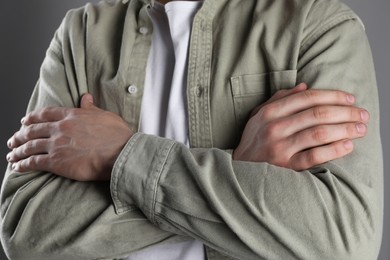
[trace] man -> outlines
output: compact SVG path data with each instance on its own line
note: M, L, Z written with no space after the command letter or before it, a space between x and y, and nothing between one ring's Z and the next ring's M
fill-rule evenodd
M382 224L382 160L379 133L377 92L371 56L363 28L356 14L337 1L207 1L194 3L170 2L164 7L153 1L136 0L92 5L68 13L51 44L41 70L41 75L30 102L27 116L22 119L22 128L7 142L12 151L6 156L10 163L2 190L2 242L10 259L94 259L127 257L134 259L230 259L375 259L379 251Z

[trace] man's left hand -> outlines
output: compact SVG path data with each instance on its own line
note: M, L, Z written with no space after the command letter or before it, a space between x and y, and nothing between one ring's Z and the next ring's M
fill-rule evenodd
M38 171L46 171L72 179L81 181L110 180L111 171L115 161L122 149L133 134L125 121L116 114L100 109L94 105L92 96L86 93L82 98L80 108L74 108L52 107L32 112L22 119L22 128L8 140L7 146L13 150L7 155L7 159L12 165L12 169L17 172Z

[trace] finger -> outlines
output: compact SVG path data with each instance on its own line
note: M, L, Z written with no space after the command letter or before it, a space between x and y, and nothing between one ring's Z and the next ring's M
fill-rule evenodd
M290 161L291 168L298 171L302 170L306 170L310 168L345 156L353 151L353 144L351 140L343 140L336 142L323 146L313 148L299 153L293 156Z
M45 154L40 154L42 155L35 155L19 161L15 163L12 164L12 170L18 172L40 171L50 171L49 166L49 155Z
M320 106L311 108L291 116L279 120L274 124L279 124L278 129L280 136L290 136L294 134L309 128L326 124L329 125L345 123L351 123L358 122L367 123L369 119L369 115L367 111L363 109L351 106Z
M280 99L297 93L303 91L304 91L309 87L305 84L307 83L301 83L296 86L290 89L282 89L278 91L269 99L264 103L254 109L251 113L250 117L254 116L263 106L270 103Z
M34 155L45 154L48 152L48 139L36 139L38 140L33 140L29 141L22 145L14 149L9 153L7 154L7 158L8 162L14 163L23 159L25 159Z
M94 104L93 96L91 94L87 93L83 95L80 102L80 108L90 109L91 108L95 108L96 106Z
M307 149L316 147L347 139L351 140L365 136L367 132L367 126L362 123L344 123L346 124L330 125L322 125L307 129L292 136L290 145L288 145L290 154L295 154L299 152Z
M31 140L48 138L49 137L53 127L53 123L39 123L37 124L33 124L22 128L17 132L8 140L7 144L10 149L18 148L21 144L22 145Z
M66 117L66 116L68 112L69 108L59 107L50 107L39 110L33 111L28 114L23 118L22 117L21 123L25 126L33 124L48 122L53 122L58 121Z
M301 83L296 86L292 88L288 89L282 89L276 92L266 103L275 101L280 99L297 93L303 91L307 90L308 87L306 83Z
M351 106L354 104L355 100L354 96L345 92L337 90L316 90L311 89L303 91L285 97L277 100L271 103L264 107L264 113L272 115L273 118L277 118L289 116L316 106L331 105Z

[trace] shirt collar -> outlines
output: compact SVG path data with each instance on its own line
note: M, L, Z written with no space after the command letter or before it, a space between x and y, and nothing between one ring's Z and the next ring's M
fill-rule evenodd
M208 17L213 17L215 12L216 5L215 1L205 0L203 0L203 6L201 9L201 13L204 13ZM149 5L153 7L158 0L141 0L144 4ZM219 5L223 5L222 3L226 2L225 1L219 0L216 2L220 2ZM129 0L125 0L127 1Z

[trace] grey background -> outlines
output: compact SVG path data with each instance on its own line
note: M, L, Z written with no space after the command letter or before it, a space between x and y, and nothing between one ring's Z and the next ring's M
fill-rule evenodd
M0 129L0 173L7 167L5 157L7 152L6 141L20 126L19 120L24 115L26 106L38 76L40 66L47 48L55 30L59 25L67 10L84 5L88 1L82 0L72 0L62 1L58 0L10 1L0 0L0 116L1 120ZM390 14L390 0L344 0L347 4L359 14L365 24L367 33L370 40L376 67L381 106L381 128L384 152L385 164L385 224L380 260L390 260L390 254L390 199L390 178L389 174L390 166L389 158L390 150L390 136L386 133L390 133L390 119L386 114L390 109L390 91L389 86L390 76ZM7 259L0 249L0 259Z

